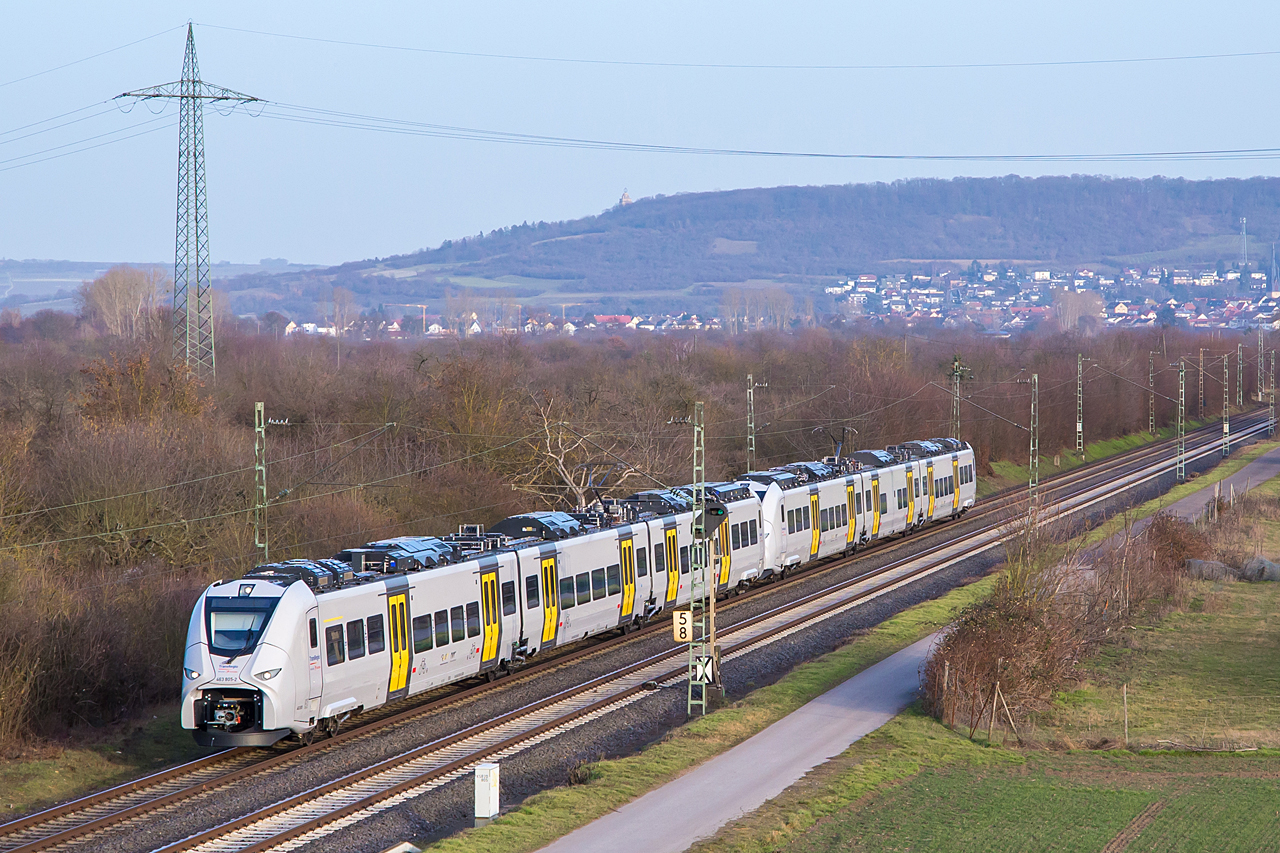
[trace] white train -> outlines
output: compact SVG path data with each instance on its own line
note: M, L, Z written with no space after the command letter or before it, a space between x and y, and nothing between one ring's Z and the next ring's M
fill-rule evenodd
M510 517L489 529L465 524L457 536L394 538L347 550L330 559L290 561L260 566L240 579L213 583L196 602L187 636L183 676L182 723L204 746L266 745L291 735L308 742L317 732L332 733L351 715L444 684L480 675L493 678L550 649L608 631L625 631L690 601L692 488L675 490L641 492L586 513L536 512ZM977 494L973 452L965 442L935 438L818 462L801 462L749 474L737 482L708 485L708 497L727 508L712 538L712 570L719 596L874 541L957 516L973 506Z

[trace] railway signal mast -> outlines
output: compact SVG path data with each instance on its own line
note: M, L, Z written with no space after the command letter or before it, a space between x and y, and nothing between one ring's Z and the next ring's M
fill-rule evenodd
M703 402L695 402L693 421L694 433L694 508L692 526L693 540L691 551L688 694L687 713L691 718L696 706L704 716L707 712L709 692L717 689L720 683L715 642L715 615L714 611L716 578L707 576L711 566L709 543L726 511L722 504L707 500L705 462L705 427Z
M1228 355L1223 355L1223 403L1222 416L1223 422L1222 457L1227 457L1230 453L1230 438L1229 385L1230 381L1229 374L1230 359Z
M1154 358L1157 353L1156 351L1149 351L1148 393L1149 401L1149 420L1148 433L1154 438L1156 433L1155 418L1155 399L1156 395L1154 381L1155 372L1154 369Z
M1031 379L1031 394L1029 488L1031 500L1035 501L1037 494L1039 478L1039 414L1038 391L1038 373L1033 373Z
M206 102L229 106L258 102L258 98L204 82L200 79L192 26L189 22L182 75L179 81L124 93L117 97L141 100L178 100L180 120L173 318L174 360L182 361L193 374L212 379L215 375L214 333L209 255L203 124L203 107Z

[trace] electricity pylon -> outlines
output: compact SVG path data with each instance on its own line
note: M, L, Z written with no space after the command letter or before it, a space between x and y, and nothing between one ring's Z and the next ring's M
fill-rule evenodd
M125 93L117 97L144 100L178 100L180 119L173 319L174 360L183 361L196 376L214 378L215 364L212 295L210 280L203 124L203 106L205 102L236 105L257 102L258 98L204 82L200 79L192 26L189 22L181 80Z

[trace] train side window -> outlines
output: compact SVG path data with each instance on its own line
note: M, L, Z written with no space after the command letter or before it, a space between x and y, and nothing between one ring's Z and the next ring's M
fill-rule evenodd
M345 651L343 633L343 626L339 624L325 628L325 633L327 660L329 666L335 666L345 661Z
M516 602L515 581L506 581L501 584L501 591L502 609L503 615L511 615L515 613L517 608Z
M750 544L755 546L758 542L758 533L757 520L753 519L749 521Z
M375 654L384 651L385 647L384 622L384 618L381 614L370 616L367 620L367 635L368 639L367 648L369 654Z
M467 603L465 608L466 614L466 621L467 637L473 637L477 636L481 633L480 618L480 610L478 602Z
M811 527L810 506L807 504L802 507L803 519L803 529L807 530L812 528Z
M634 548L635 564L636 573L637 577L646 577L648 573L647 560L647 548L643 547Z
M431 614L417 616L412 619L413 641L413 649L415 653L426 651L431 649L433 645L432 628L432 621Z
M736 524L730 526L731 540L731 550L739 550L741 546L741 538L739 526Z
M527 609L535 609L540 606L538 580L537 575L530 575L525 578L526 588L526 603Z
M788 534L793 534L796 532L795 527L795 510L787 510L787 530Z
M920 484L919 479L915 479L914 486L915 497L918 498L920 497Z
M347 623L348 659L353 660L365 656L364 639L364 625L363 620L354 620Z
M607 567L607 594L611 596L621 593L621 576L619 563Z
M589 572L583 572L576 575L576 599L578 604L584 604L591 602L591 580Z
M666 570L665 561L665 552L663 544L653 545L653 564L655 574L661 574Z
M855 514L862 514L862 496L860 491L854 493L855 503Z
M442 647L446 645L450 642L448 615L447 610L436 611L434 618L435 642L436 647Z
M820 521L820 532L827 532L831 526L830 521L829 508L820 509L819 515Z
M318 632L316 619L309 619L309 634L310 648L314 649L318 647Z
M459 642L464 640L466 636L466 627L463 606L458 606L449 609L452 642Z
M869 489L865 491L865 501L864 501L867 512L871 512L873 507L872 496L872 491Z
M591 575L591 583L592 599L597 600L603 598L607 595L606 584L605 569L601 568L592 570Z
M681 546L679 553L680 569L681 574L689 574L691 565L689 546Z
M560 579L559 584L560 609L565 610L574 607L576 603L574 595L574 578L571 576Z
M880 494L880 511L882 515L888 513L887 491Z

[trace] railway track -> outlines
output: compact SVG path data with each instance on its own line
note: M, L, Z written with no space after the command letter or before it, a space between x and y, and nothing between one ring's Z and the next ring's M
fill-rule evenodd
M291 849L438 787L468 772L476 761L504 758L640 699L648 689L680 683L686 674L682 647L653 655L585 683L392 758L187 839L162 850L239 851ZM513 680L470 687L406 709L389 711L367 725L292 751L253 749L230 750L0 826L0 853L77 848L97 835L250 776L275 769L481 693ZM966 520L969 525L983 519L976 529L720 629L720 639L728 661L997 545L1011 507L1026 499L1024 489L990 497ZM1166 441L1047 479L1042 485L1049 500L1067 512L1086 510L1124 490L1166 474L1173 465ZM631 635L577 650L520 672L520 680L667 627L663 622ZM1201 459L1218 451L1221 434L1213 424L1188 436L1188 460ZM869 554L894 549L906 543L896 539L803 573L804 578L819 576ZM1237 419L1236 442L1265 431L1266 415ZM722 619L729 616L743 596L722 606ZM760 594L780 588L772 584L750 594Z

